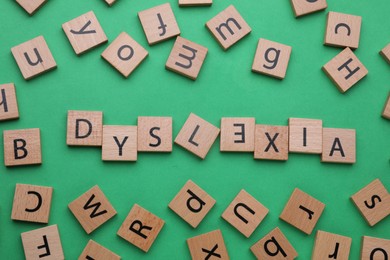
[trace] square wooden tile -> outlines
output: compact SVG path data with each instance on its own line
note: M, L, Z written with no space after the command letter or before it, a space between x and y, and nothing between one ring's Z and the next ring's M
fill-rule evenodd
M41 7L48 1L46 0L16 0L16 1L28 14L32 15Z
M172 152L172 117L138 117L138 151L145 152Z
M62 27L76 54L79 55L108 41L108 40L98 20L93 11L90 11L74 19L63 24Z
M233 226L245 236L249 238L262 221L265 218L269 211L265 206L244 190L241 190L221 216L224 219Z
M110 6L111 6L117 1L115 0L105 0L106 3Z
M323 10L327 8L327 1L325 0L290 0L292 5L295 16L296 17L298 17L306 15L315 12Z
M22 233L21 232L21 237L25 255L26 260L34 260L38 259L53 260L61 260L65 259L63 251L59 233L57 225L49 226Z
M183 38L179 36L176 39L175 43L166 63L165 67L167 69L189 78L193 80L196 80L199 74L201 68L206 57L208 50L207 48Z
M101 55L102 59L103 58L122 74L126 78L141 64L148 55L148 52L132 38L126 33L122 32L105 50Z
M16 220L32 222L41 223L49 223L49 218L51 206L53 188L51 187L39 186L23 184L16 184L11 217L12 220Z
M312 197L306 193L296 188L292 194L283 211L280 216L280 220L281 219L295 227L305 233L309 235L311 234L323 211L326 205Z
M113 252L94 241L90 239L88 243L81 254L78 259L80 260L84 260L88 259L92 260L96 259L113 260L121 260L120 256L114 253Z
M380 51L381 56L390 64L390 43Z
M226 50L236 43L251 32L251 28L249 26L236 9L233 5L231 5L218 14L206 23L206 26L224 50Z
M169 2L161 5L139 12L138 15L140 21L147 39L149 45L152 45L168 39L181 34L173 12Z
M41 145L40 134L40 129L36 128L31 129L13 130L3 130L4 148L4 162L5 166L29 165L40 164L42 163Z
M313 119L293 118L289 118L289 151L292 152L302 153L317 154L322 154L322 120Z
M179 2L179 6L210 6L212 5L212 0L178 0Z
M103 128L102 158L103 161L137 161L137 126L124 126L104 125Z
M131 210L123 223L116 234L145 252L148 252L161 230L165 222L161 219L138 205L134 204L133 208Z
M76 111L68 110L67 127L67 145L72 146L102 146L103 118L103 112L99 111Z
M19 114L17 100L16 94L15 87L13 83L8 83L10 84L4 84L0 85L0 121L15 119L19 118Z
M116 210L112 206L100 188L96 185L76 199L69 204L68 207L88 235L103 224L116 215Z
M387 217L390 213L390 194L382 183L379 179L375 179L375 180L366 186L351 197L353 202L367 222L371 226L373 226L383 219Z
M387 118L385 119L390 119L390 92L389 94L385 104L384 108L382 112L382 117Z
M173 211L194 228L196 228L212 208L216 202L210 195L190 180L189 180L169 204L168 207Z
M226 260L230 259L225 244L221 231L219 229L198 236L187 239L187 243L192 259L214 259L218 258L219 259Z
M292 49L290 46L275 42L264 39L259 39L252 67L252 71L255 72L271 76L279 79L283 79L285 78Z
M361 256L360 260L379 260L383 259L385 260L389 258L390 256L390 240L366 236L363 236L362 241Z
M313 249L312 260L334 259L341 260L349 260L350 249L352 241L350 237L343 236L336 234L330 233L323 231L317 231L314 247Z
M352 164L356 162L356 129L349 129L327 128L323 128L323 149L321 157L321 162L344 163L348 163Z
M255 118L232 118L222 117L221 122L220 150L224 152L230 151L239 152L254 152L254 145L255 123Z
M36 76L49 71L57 67L56 63L48 46L43 36L39 36L35 38L10 49L16 62L24 78L24 79L28 80Z
M216 127L203 119L192 113L191 113L179 133L175 139L175 143L179 145L203 159L205 158L211 147L214 142L219 134L220 130Z
M261 125L256 125L255 130L255 142L254 159L280 160L284 161L288 160L289 144L289 130L288 126L283 126Z

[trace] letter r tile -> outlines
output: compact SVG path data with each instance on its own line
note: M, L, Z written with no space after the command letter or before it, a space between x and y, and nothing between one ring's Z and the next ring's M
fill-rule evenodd
M102 146L103 119L103 113L99 111L72 111L68 111L67 126L67 145L72 146Z

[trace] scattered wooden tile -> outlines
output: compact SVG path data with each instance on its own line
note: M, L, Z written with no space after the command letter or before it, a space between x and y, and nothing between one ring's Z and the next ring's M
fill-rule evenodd
M15 89L15 87L13 83L8 83L10 84L4 84L0 85L0 121L15 119L19 118L19 114L17 100Z
M293 118L289 118L289 151L292 152L303 153L318 154L322 154L322 120L312 119Z
M74 146L101 146L102 144L103 113L99 111L76 111L68 110L67 129L67 145Z
M292 5L295 16L296 17L304 16L305 15L319 11L323 10L327 8L327 4L326 0L291 0Z
M212 4L212 0L179 0L179 6L211 6Z
M81 260L88 259L92 260L96 259L113 260L121 260L120 256L116 254L99 244L92 240L89 240L89 241L85 248L81 254L78 259Z
M255 122L255 118L222 118L221 123L220 150L225 152L229 151L242 152L254 152L254 142Z
M117 233L121 237L132 244L139 248L145 252L149 252L148 251L154 242L165 223L163 220L153 214L136 204L135 203L133 207L123 223Z
M138 151L147 152L172 152L172 117L138 117Z
M79 222L88 235L103 224L116 215L116 210L112 206L100 188L96 185L76 199L69 204L68 206L70 210Z
M380 51L380 53L385 60L390 64L390 43Z
M103 128L102 158L103 161L137 161L137 126L122 126L104 125Z
M218 128L194 114L192 112L180 131L175 140L175 143L179 145L203 159L205 158L212 145L216 139L219 134L220 130Z
M190 180L189 180L174 198L167 206L195 229L208 213L214 205L216 201L206 192Z
M231 5L218 14L206 23L206 26L224 50L226 50L251 32L251 28L249 26L236 9L233 5Z
M229 257L221 231L219 229L198 236L187 239L187 243L192 259L209 259L218 258L226 260L230 259Z
M111 6L117 1L115 0L105 0L106 3L110 6Z
M24 78L24 79L28 80L36 76L49 71L57 67L56 63L45 40L43 36L39 36L35 38L10 49L18 66Z
M387 217L390 213L390 194L382 183L379 179L375 179L375 180L356 193L351 198L357 208L370 226L373 226L383 219Z
M36 128L31 129L13 130L3 130L4 148L4 160L5 166L29 165L40 164L42 163L41 146L40 133L40 129Z
M30 15L32 15L41 7L48 1L46 0L16 0L17 3Z
M384 108L382 112L382 117L387 118L385 119L390 119L390 92L389 95L386 101Z
M367 259L374 260L389 259L390 255L390 240L366 236L363 236L362 242L361 255L361 260L365 260Z
M283 211L280 216L280 220L281 219L295 227L305 233L309 235L311 234L323 211L326 205L321 202L300 190L297 187L292 194Z
M74 19L63 24L62 27L72 46L76 54L79 55L108 41L108 40L104 32L93 11L90 11Z
M280 160L284 161L288 160L289 144L289 127L287 126L258 125L256 124L255 133L255 142L254 159Z
M348 163L352 164L356 162L356 129L347 129L327 128L323 128L323 148L321 160L322 162L343 163Z
M165 67L167 69L189 78L193 80L196 80L199 74L201 68L206 57L208 50L207 48L183 38L179 36L176 39L175 43L166 63Z
M245 236L246 236L248 239L266 216L268 214L269 210L263 205L248 193L244 190L241 190L221 216L228 222L233 226Z
M342 260L348 260L349 258L350 250L352 239L349 237L339 235L322 231L317 231L313 252L311 260L335 259Z
M169 2L161 5L139 12L138 15L140 21L147 39L149 45L152 45L168 39L181 34L173 12Z

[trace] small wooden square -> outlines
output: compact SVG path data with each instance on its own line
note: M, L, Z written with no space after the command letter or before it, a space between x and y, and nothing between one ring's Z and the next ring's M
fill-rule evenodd
M99 111L72 111L68 111L67 128L67 145L72 146L101 146L102 144L103 113Z
M102 59L103 58L122 74L126 78L141 64L148 55L148 52L132 38L126 33L122 32L107 48L101 55Z
M373 226L383 219L387 217L390 213L390 194L382 183L379 179L375 179L375 180L366 186L351 197L353 202L367 222L371 226Z
M317 154L322 154L322 120L312 119L293 118L289 118L289 151L292 152L302 153Z
M389 258L390 256L390 240L366 236L363 236L362 242L361 255L361 260L380 260L384 259L385 260Z
M79 55L108 41L108 40L98 20L93 11L91 11L63 24L62 27L76 54Z
M220 150L225 152L229 151L240 152L254 152L254 145L255 123L255 118L222 118L221 123Z
M211 147L214 142L219 134L220 130L216 127L203 119L192 113L191 113L176 138L175 143L179 145L203 159L205 158Z
M24 78L24 79L28 80L36 76L49 71L57 67L56 63L45 40L43 36L39 36L35 38L10 49L18 66Z
M96 259L113 260L121 260L120 256L116 254L99 244L92 240L89 240L89 241L82 253L79 257L78 259L80 260L84 260L88 259L92 260Z
M139 248L145 252L149 252L148 251L154 242L165 223L163 220L153 214L136 204L135 203L133 207L123 223L117 233L117 235Z
M288 126L283 126L261 125L256 125L255 132L255 142L254 159L280 160L284 161L288 160L289 144L289 130Z
M69 204L68 206L70 210L79 222L88 235L103 224L116 215L116 210L112 206L100 188L96 185L76 199Z
M17 3L30 15L32 15L41 7L48 1L46 0L16 0Z
M201 68L206 57L208 50L207 48L183 38L179 36L176 39L175 43L166 63L165 67L167 69L189 78L193 80L196 80L199 74Z
M149 45L152 45L179 35L180 35L180 30L177 23L173 12L169 2L140 12L139 11L138 16L140 21L147 39Z
M103 161L137 161L137 126L122 126L104 125L103 128L102 158Z
M65 259L64 256L62 246L58 229L57 225L52 225L46 227L22 233L21 234L22 242L24 250L26 260L34 260L38 259L53 260L61 260Z
M189 180L174 198L169 204L168 207L173 211L194 228L196 228L212 208L216 202L210 195L190 180Z
M212 0L179 0L179 6L211 6L212 4Z
M53 188L49 187L31 185L21 184L16 184L11 217L12 220L16 220L32 222L41 223L48 223L49 219L51 204Z
M390 64L390 43L380 51L381 56Z
M263 205L248 193L244 190L241 190L221 216L228 222L233 226L245 236L246 236L248 239L266 216L268 214L269 210Z
M390 119L390 92L389 94L385 104L384 108L382 112L382 117L387 118L385 119Z
M8 83L10 84L4 84L0 85L0 121L15 119L19 118L19 114L17 100L15 89L15 87L13 83Z
M349 258L350 250L352 239L349 237L339 235L322 231L317 231L313 252L311 260L335 259L342 260L348 260Z
M327 8L327 4L326 0L290 0L292 5L295 16L296 17L304 16L305 15L319 11L323 10Z
M252 252L256 257L258 259L280 259L293 260L299 255L279 228L276 228L273 230L257 242L250 248Z
M326 205L321 202L300 190L297 187L292 194L283 211L280 216L280 220L281 219L309 235L311 234L323 211Z
M212 259L216 258L224 260L230 259L225 244L221 231L219 229L198 236L187 239L187 244L189 248L192 259Z
M115 0L105 0L106 3L110 6L111 6L117 1Z
M138 151L147 152L172 152L172 117L138 117Z
M3 130L4 148L4 160L5 166L29 165L40 164L42 163L41 146L40 133L40 129L36 128L31 129L15 130Z
M236 43L251 32L251 28L249 26L236 9L233 5L231 5L218 14L206 23L206 26L224 50L226 50Z
M291 47L286 45L264 39L259 39L252 67L252 71L263 74L268 75L280 79L284 79L285 77L289 61L292 49Z
M327 128L323 128L323 148L321 160L322 162L341 163L348 163L352 164L356 162L356 129L347 129Z

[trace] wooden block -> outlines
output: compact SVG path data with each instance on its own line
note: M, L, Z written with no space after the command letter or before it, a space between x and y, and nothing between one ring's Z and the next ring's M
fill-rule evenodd
M233 226L245 236L246 236L248 239L266 216L268 214L269 210L263 205L248 193L244 190L241 190L221 216L228 222Z
M384 108L382 112L382 117L387 118L385 119L390 119L390 92L389 95L386 101Z
M363 236L362 242L361 255L361 260L384 260L389 259L390 255L390 240L372 237L367 236Z
M179 0L179 6L184 6L182 7L189 6L211 6L212 4L212 0Z
M41 7L48 1L46 0L16 0L17 3L30 15L32 15Z
M32 222L43 223L48 223L49 219L51 204L53 188L49 187L31 185L21 184L16 184L11 217L12 220L16 220Z
M304 16L305 15L319 11L323 10L327 8L327 4L326 0L291 0L291 2L295 16L296 17Z
M10 49L18 66L24 78L24 79L28 80L36 76L49 71L57 67L56 63L43 36L39 36Z
M138 117L138 151L147 152L172 152L172 117Z
M382 183L379 179L375 179L375 180L356 193L351 198L357 208L370 226L373 226L383 219L387 217L390 213L390 194Z
M293 118L289 118L289 151L292 152L302 153L317 154L322 154L322 120L312 119Z
M220 151L250 152L254 152L254 142L255 122L255 118L221 118L221 124Z
M194 228L196 228L212 208L216 202L210 195L190 180L189 180L174 198L169 204L168 207L173 211Z
M212 145L216 139L219 134L220 130L218 128L194 114L191 113L176 138L175 143L179 145L203 159L205 158Z
M117 1L115 0L105 0L106 3L110 6L111 6Z
M153 214L136 204L135 203L133 207L123 223L117 233L117 235L139 248L145 252L149 252L148 251L154 242L165 223L163 220Z
M80 260L84 260L88 259L92 260L96 259L113 260L121 260L120 256L116 254L99 244L92 240L89 240L89 241L82 253L79 257L78 259Z
M258 125L257 125L256 124L255 133L255 142L254 159L280 160L284 161L288 160L289 144L289 127L287 126Z
M257 242L250 248L252 252L256 257L258 259L282 259L291 260L297 258L298 254L279 228L277 227Z
M215 258L226 260L230 259L225 244L221 231L219 229L198 236L187 239L187 244L189 248L192 259L217 259Z
M17 101L15 89L15 87L13 83L8 83L10 84L4 84L0 85L0 121L2 121L19 118L18 106Z
M189 78L193 80L196 80L199 74L201 68L206 57L208 50L207 48L183 38L179 36L176 39L175 43L166 63L165 67L167 69Z
M25 255L26 260L34 260L38 259L53 260L61 260L65 259L64 256L62 246L58 229L57 225L52 225L46 227L22 233L21 232L21 237Z
M102 158L103 161L137 161L137 126L118 126L104 125L103 128Z
M326 205L321 202L300 190L296 188L292 194L283 211L280 216L280 220L281 219L309 235L311 234L323 211Z
M36 128L31 129L15 130L3 130L4 148L4 160L5 166L29 165L40 164L42 163L41 146L40 133L40 129Z
M390 64L390 43L380 51L381 56Z
M116 210L112 206L100 188L96 185L76 199L69 204L68 206L70 210L79 222L88 235L103 224L116 215Z
M352 164L356 162L356 129L347 129L327 128L323 128L323 148L321 160L322 162L343 163L348 163Z
M147 39L149 45L152 45L179 35L180 35L180 30L177 23L173 12L169 3L166 3L140 12L139 11L138 16L140 21Z
M259 39L252 67L252 71L255 72L271 76L280 79L284 79L286 74L287 69L291 53L292 48L289 46L275 42L264 39Z
M90 11L74 19L63 24L62 27L76 54L79 55L108 41L108 40L104 32L93 11Z
M340 260L348 260L349 256L352 239L349 237L339 235L322 231L317 231L313 252L311 260L335 259Z
M334 12L329 12L327 16L327 22L324 43L326 45L340 47L349 47L354 49L358 48L359 44L361 25L362 17L358 16L340 13Z
M67 129L67 145L74 146L101 146L102 144L103 113L99 111L76 111L68 110Z

